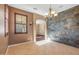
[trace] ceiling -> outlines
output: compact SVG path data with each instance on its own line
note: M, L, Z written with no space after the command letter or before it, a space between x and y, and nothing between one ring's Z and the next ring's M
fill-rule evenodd
M50 8L50 4L9 4L9 6L15 7L29 12L36 13L42 15L46 15L48 12L49 6ZM51 4L52 9L56 11L58 13L73 7L78 5L76 4Z

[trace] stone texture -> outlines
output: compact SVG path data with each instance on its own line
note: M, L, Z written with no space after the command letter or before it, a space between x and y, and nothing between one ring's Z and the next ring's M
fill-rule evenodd
M74 47L79 47L79 6L74 7L72 8L59 13L59 14L57 17L53 17L53 19L49 18L48 19L47 24L48 22L48 35L53 41L52 37L53 38L55 38L54 41L55 41L68 44L69 45L76 46Z

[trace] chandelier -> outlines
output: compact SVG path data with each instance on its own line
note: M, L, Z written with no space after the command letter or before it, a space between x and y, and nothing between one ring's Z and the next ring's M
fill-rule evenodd
M56 11L51 8L51 5L50 5L48 13L48 15L46 15L46 18L50 17L48 18L52 17L56 17L58 15Z

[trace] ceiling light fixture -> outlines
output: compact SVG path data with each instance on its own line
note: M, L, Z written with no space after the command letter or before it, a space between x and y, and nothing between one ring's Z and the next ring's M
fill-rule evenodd
M56 11L52 9L51 5L50 3L49 12L48 10L48 15L46 15L47 19L49 17L56 17L58 15Z

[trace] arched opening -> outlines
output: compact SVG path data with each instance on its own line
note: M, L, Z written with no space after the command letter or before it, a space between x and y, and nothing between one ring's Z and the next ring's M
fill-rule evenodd
M36 42L39 41L45 40L46 34L46 24L45 20L39 19L37 19L36 22L36 36L35 34L36 38L35 42L36 40Z

